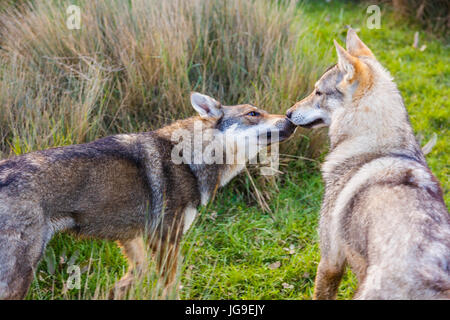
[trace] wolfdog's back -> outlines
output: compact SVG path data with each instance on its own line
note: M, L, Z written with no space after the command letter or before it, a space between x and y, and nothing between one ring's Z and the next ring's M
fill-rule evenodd
M450 298L450 216L442 199L441 188L427 167L415 161L393 158L377 159L363 169L355 177L361 179L362 175L367 174L368 180L360 186L359 191L351 203L353 210L348 211L351 216L343 219L348 239L352 238L351 233L358 233L360 242L347 245L349 252L350 264L358 266L358 253L366 255L365 260L371 262L366 270L357 268L364 271L359 274L360 279L364 279L360 286L356 297L360 299L428 299Z

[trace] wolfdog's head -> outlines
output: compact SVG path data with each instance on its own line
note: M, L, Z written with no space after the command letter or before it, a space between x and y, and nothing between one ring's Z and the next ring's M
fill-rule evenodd
M225 164L235 166L242 166L249 162L256 165L259 153L263 159L267 154L261 154L261 150L266 150L267 146L287 139L294 132L295 127L285 115L273 115L250 104L245 104L229 106L225 106L211 97L198 93L191 93L191 104L197 112L198 116L179 121L170 127L171 140L176 143L172 156L176 163L182 162L196 165L209 164ZM277 149L271 151L271 157Z
M208 96L195 92L191 94L191 104L198 113L203 121L209 122L207 127L216 129L223 134L230 134L242 137L247 137L254 140L259 144L267 145L268 144L282 141L288 138L293 132L296 129L285 115L277 115L271 114L250 104L245 104L229 106L224 106L219 102Z
M316 83L313 92L304 99L298 102L287 111L287 116L294 124L309 128L315 128L323 126L330 126L330 137L332 132L347 136L362 132L361 130L368 129L373 130L375 123L383 117L397 118L403 121L407 118L400 95L388 72L382 67L370 50L358 37L354 29L348 29L346 43L347 51L334 41L338 57L338 63L328 69ZM386 110L387 105L391 110Z

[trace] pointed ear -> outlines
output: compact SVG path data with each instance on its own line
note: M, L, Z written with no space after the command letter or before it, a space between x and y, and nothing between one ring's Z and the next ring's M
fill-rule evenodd
M193 107L199 114L202 118L207 119L218 119L222 117L223 113L220 103L214 99L206 95L201 94L196 92L192 92L190 97L191 103Z
M375 58L373 54L369 48L363 43L352 28L349 28L347 33L346 42L346 47L349 53L354 56L356 57L365 56Z
M342 72L346 74L346 78L348 79L352 79L355 73L355 66L357 62L357 58L356 58L351 55L343 48L338 44L336 40L333 40L335 45L338 57L338 67Z

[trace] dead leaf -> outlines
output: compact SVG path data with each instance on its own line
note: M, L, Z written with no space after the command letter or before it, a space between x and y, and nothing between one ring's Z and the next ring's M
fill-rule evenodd
M291 255L293 255L295 252L295 247L292 243L289 247L290 248L282 248L289 253Z
M292 289L295 287L293 285L286 283L282 283L283 288L286 289Z
M289 254L291 254L291 255L295 253L295 245L291 244L289 247Z
M281 262L279 261L277 261L273 263L268 266L268 267L270 270L274 270L280 267L281 266Z

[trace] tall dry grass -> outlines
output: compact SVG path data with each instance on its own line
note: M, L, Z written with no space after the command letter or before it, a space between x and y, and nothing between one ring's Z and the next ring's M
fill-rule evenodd
M243 0L221 1L146 0L126 1L117 0L99 1L82 1L78 2L81 8L81 30L69 30L66 25L68 1L25 1L3 9L0 18L0 149L5 156L53 146L84 142L113 133L149 130L163 125L175 119L193 114L188 97L190 91L197 90L211 95L228 104L251 102L273 112L282 113L306 92L323 67L323 58L304 49L298 42L309 33L294 2L249 1Z

